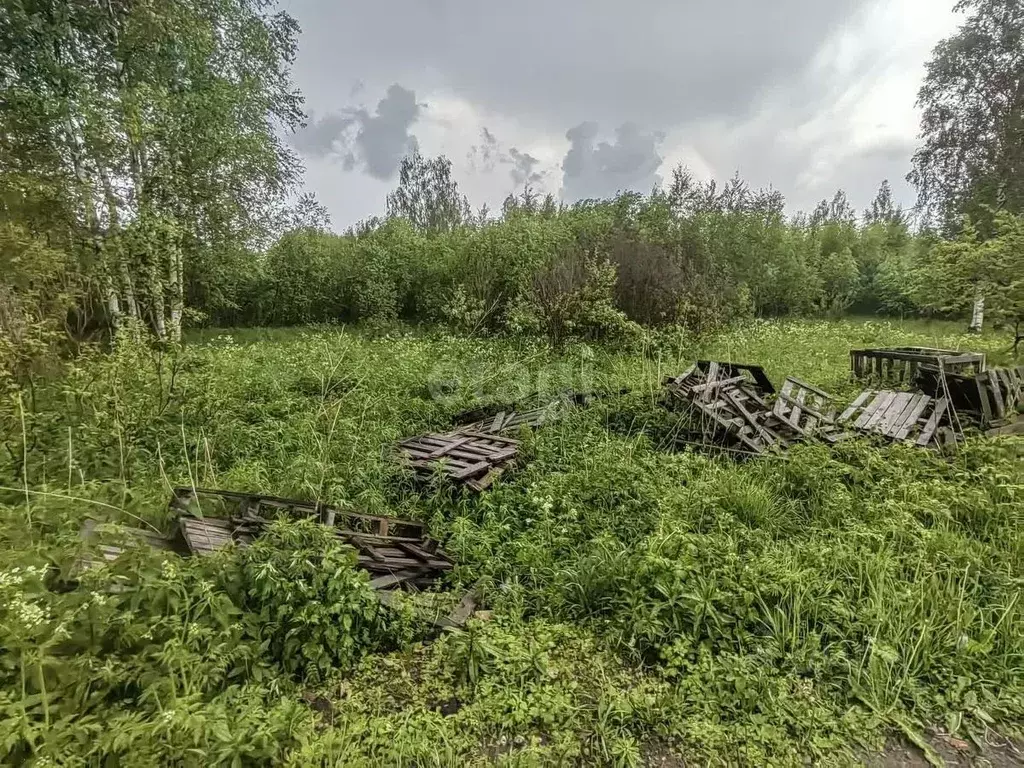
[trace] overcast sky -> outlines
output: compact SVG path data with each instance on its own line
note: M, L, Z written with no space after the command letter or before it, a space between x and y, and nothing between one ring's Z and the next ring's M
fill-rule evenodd
M496 210L505 196L526 183L567 200L608 196L626 188L647 192L682 162L699 177L726 180L737 172L753 186L773 186L786 196L791 211L807 210L842 186L858 210L868 205L882 179L889 179L900 202L912 206L915 194L904 180L916 142L918 115L913 103L932 47L959 25L950 0L622 0L521 0L511 3L482 0L380 0L355 4L333 0L282 0L303 28L294 76L306 99L309 126L290 138L306 164L306 186L329 208L336 230L383 211L385 195L393 187L400 159L411 150L450 156L458 182L475 209L485 202Z

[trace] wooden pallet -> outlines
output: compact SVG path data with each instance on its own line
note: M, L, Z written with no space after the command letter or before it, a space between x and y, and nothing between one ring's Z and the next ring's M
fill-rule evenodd
M245 518L250 516L260 518L279 516L317 518L324 524L372 534L419 538L425 535L425 526L419 522L353 512L314 501L297 500L252 493L187 487L173 488L170 506L174 511L187 513L199 518Z
M515 430L524 425L534 429L557 420L561 415L558 401L554 401L543 406L527 410L503 410L492 416L463 427L460 431L470 432L489 435L499 434L506 431Z
M843 432L836 423L835 396L794 377L787 377L780 392L776 396L772 411L775 421L769 420L768 424L780 431L791 432L803 437L818 436L827 441L834 443L851 436L848 432Z
M453 563L440 547L438 542L428 537L412 538L366 534L361 532L338 529L334 532L338 539L356 550L358 567L369 572L372 577L370 584L374 589L391 589L407 586L425 587L433 583L446 571L451 570ZM199 556L208 555L226 546L248 546L262 534L270 521L249 516L244 518L196 518L183 513L178 522L180 535L188 554Z
M961 373L980 373L985 370L986 360L984 353L965 352L919 347L888 348L851 350L850 355L852 376L859 379L875 379L879 381L892 381L909 384L913 382L919 368L923 366L943 367L946 371Z
M514 466L520 441L496 434L482 434L467 430L459 430L444 434L427 434L402 441L399 446L399 452L403 460L421 480L428 480L438 473L475 491L486 490L505 470Z
M797 441L813 437L822 437L834 442L849 436L838 428L834 420L833 396L796 378L788 378L772 404L773 387L759 367L701 361L681 375L665 379L663 404L689 416L690 426L676 444L720 446L734 452L756 455L771 449L785 449Z
M950 425L949 401L945 398L933 398L924 394L886 390L864 390L840 417L840 421L859 431L879 435L893 441L905 442L921 446L940 445L956 439Z
M1024 365L1013 368L993 368L980 373L966 375L947 371L931 366L920 366L914 383L922 391L934 397L947 396L958 415L969 417L983 428L996 427L1007 423L1016 417L1018 408L1024 401Z

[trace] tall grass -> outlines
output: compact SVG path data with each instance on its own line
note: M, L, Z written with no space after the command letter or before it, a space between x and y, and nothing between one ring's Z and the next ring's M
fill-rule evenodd
M7 760L66 759L159 765L232 762L311 764L639 764L666 750L703 762L758 764L846 763L863 740L876 745L892 727L914 735L933 725L982 740L987 728L1012 729L1024 714L1024 555L1022 438L970 439L952 461L907 447L854 441L832 448L810 445L752 462L660 449L659 436L672 419L654 403L660 377L699 356L763 363L776 381L788 373L847 394L848 350L877 343L1001 349L999 337L965 337L953 326L854 321L756 323L707 340L661 340L629 355L587 345L554 351L536 342L470 339L405 331L366 333L344 328L203 333L175 356L132 342L76 362L61 379L44 381L3 407L0 626L0 748ZM164 528L169 487L190 483L308 498L427 521L459 562L448 587L477 589L493 619L421 644L403 619L359 613L363 639L327 648L348 607L301 608L303 575L275 582L258 596L238 591L271 573L314 574L317 588L368 612L359 580L330 578L270 551L167 566L140 551L76 585L61 581L82 551L76 533L84 517ZM521 437L527 462L489 492L475 496L413 486L389 448L402 436L446 428L457 412L482 401L499 404L568 388L631 391ZM283 638L300 631L309 642L296 651ZM337 569L343 554L322 555ZM132 589L111 593L111 579ZM118 728L102 729L103 712Z

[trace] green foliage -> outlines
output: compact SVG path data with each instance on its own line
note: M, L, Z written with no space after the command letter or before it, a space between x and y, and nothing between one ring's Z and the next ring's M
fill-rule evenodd
M242 553L235 587L241 594L240 603L251 615L252 631L263 640L270 655L279 660L285 671L313 680L321 679L336 669L345 671L364 651L378 647L389 631L384 609L368 584L365 574L355 569L356 555L352 549L339 543L329 530L310 521L282 522L274 523L265 534Z
M960 216L968 215L981 224L984 235L988 236L993 212L1002 209L1018 214L1024 212L1024 94L1018 86L1024 71L1024 6L1015 0L959 0L954 9L968 15L958 32L938 44L928 65L926 77L917 99L922 110L921 133L924 141L914 157L914 169L908 178L917 186L922 204L951 234L957 232ZM987 82L986 88L978 88L979 76Z
M1008 325L1013 329L1015 350L1021 339L1021 325L1024 321L1024 216L1015 216L1003 211L993 218L994 236L983 241L969 219L957 239L937 243L918 266L915 283L919 292L917 300L921 306L937 311L953 313L965 311L979 297L984 298L987 314L1001 325Z

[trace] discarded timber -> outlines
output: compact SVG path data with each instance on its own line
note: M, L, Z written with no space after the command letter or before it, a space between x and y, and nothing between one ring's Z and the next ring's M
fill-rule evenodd
M663 404L670 409L682 412L688 425L676 439L677 445L695 445L720 448L740 455L759 455L771 449L786 449L794 442L814 436L835 442L850 435L841 432L835 422L834 397L796 378L788 378L772 403L773 387L760 367L705 361L700 361L681 375L665 378Z
M502 410L491 416L464 427L460 431L492 435L511 430L515 430L524 425L534 429L557 420L561 416L560 401L554 401L543 406L524 411L508 410Z
M175 488L169 506L179 514L175 539L179 551L193 555L207 555L225 546L248 546L262 534L272 519L263 515L311 518L332 528L337 538L357 551L357 566L371 574L371 587L380 590L403 588L423 588L431 585L445 572L453 568L453 562L440 547L438 542L427 535L425 525L414 521L354 513L317 503L255 494L205 489Z
M515 465L520 441L493 433L483 434L468 430L460 430L445 434L427 434L402 441L399 446L400 455L407 466L411 467L418 478L427 481L439 472L452 481L476 491L481 491L489 487L505 471Z
M1024 402L1024 366L1009 368L994 368L978 373L965 375L930 366L920 366L914 383L920 390L933 397L947 397L958 416L966 416L983 428L992 428L1005 425L1015 418L1019 409Z
M887 348L852 350L850 354L852 376L859 379L874 379L880 381L891 381L908 384L912 383L921 366L941 367L947 371L959 373L982 373L987 365L984 353L966 352L918 347Z
M836 400L834 396L814 386L794 377L787 377L780 392L776 396L772 412L775 421L769 420L769 425L785 432L791 431L802 437L818 436L830 443L835 443L851 436L849 432L844 432L839 429L836 422Z
M251 493L186 487L172 489L171 509L190 514L201 519L210 518L252 517L259 518L284 514L289 517L303 517L319 519L324 524L371 534L419 538L425 536L425 526L418 522L353 512L317 502L305 501Z
M857 431L878 435L895 442L904 442L920 446L935 446L940 447L957 439L957 435L951 427L949 401L945 398L934 398L924 394L886 390L864 390L840 417L840 421L848 424Z
M754 365L715 361L697 360L696 368L710 376L713 369L728 377L742 376L750 382L754 389L763 394L774 394L776 390L762 367Z

